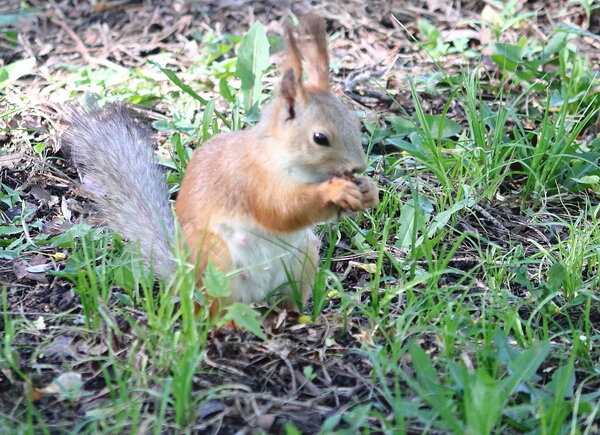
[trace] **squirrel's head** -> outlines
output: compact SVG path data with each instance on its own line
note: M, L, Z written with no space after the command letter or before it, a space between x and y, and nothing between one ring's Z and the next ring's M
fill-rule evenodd
M329 84L329 58L326 41L325 23L323 19L311 14L302 18L298 27L300 35L297 41L290 25L286 25L286 56L277 95L265 113L261 122L268 130L268 134L276 143L276 158L283 168L293 177L306 182L319 182L335 176L363 171L366 167L366 158L362 147L359 120L355 113L348 108L331 92ZM308 81L303 80L303 59Z

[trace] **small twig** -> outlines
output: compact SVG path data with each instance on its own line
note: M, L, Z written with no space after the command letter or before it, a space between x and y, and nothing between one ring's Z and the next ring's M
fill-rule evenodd
M370 259L374 259L378 257L377 251L372 251L368 252L364 252L359 254L350 254L333 258L331 260L332 262L349 261L358 259L363 258Z
M379 90L368 88L357 90L356 88L358 84L364 83L374 78L380 77L388 71L390 67L377 70L371 70L375 67L381 64L384 60L381 60L367 67L351 72L348 76L344 84L344 92L355 100L366 106L368 102L363 99L368 98L373 98L379 101L386 102L393 101L393 97L383 90Z
M22 317L26 315L29 316L48 317L57 317L60 315L56 313L38 312L34 312L12 311L0 311L0 315L17 316Z
M90 54L89 50L78 35L67 25L64 21L53 18L49 19L55 24L62 28L71 38L75 43L78 51L81 55L85 61L85 62L89 64L102 66L113 69L119 72L127 72L127 69L107 59L100 59L95 57Z
M32 239L30 235L26 224L25 219L22 219L22 226L25 237L28 242L31 246L35 246L35 242Z
M394 99L386 92L368 88L362 90L351 93L354 99L365 98L369 98L378 100L384 102L389 102Z
M49 0L49 2L53 7L53 8L58 16L62 19L64 19L66 18L61 8L56 2L55 0Z
M221 362L217 363L207 356L205 356L203 361L210 367L220 370L224 371L224 372L245 378L248 375L242 371L234 367L225 364Z
M129 307L123 307L125 311L127 311L133 314L135 314L139 316L145 320L147 320L147 313L143 312L144 311L139 310Z
M50 18L50 21L55 24L62 28L71 38L75 43L78 50L86 62L92 63L92 57L90 54L88 49L80 38L64 21L54 18Z
M496 226L500 231L501 232L505 234L510 234L510 230L507 229L499 220L494 217L482 207L479 205L475 204L474 206L473 204L473 209L483 216L484 218L488 220Z
M299 379L301 383L301 387L306 387L307 390L316 397L320 397L323 396L323 392L310 380L308 379L301 373L297 370L295 370L294 373L297 379Z
M290 376L291 382L291 391L295 394L298 392L297 383L295 372L291 363L288 358L284 355L280 353L280 354L277 355L284 363Z
M347 77L344 86L344 92L349 93L353 92L355 87L358 83L362 83L369 80L374 77L378 77L384 74L387 70L387 68L380 70L370 71L379 65L383 62L383 58L373 64L359 69L354 71L350 72Z

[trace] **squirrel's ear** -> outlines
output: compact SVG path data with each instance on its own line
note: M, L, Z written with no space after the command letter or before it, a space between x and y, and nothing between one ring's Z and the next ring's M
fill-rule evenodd
M298 82L294 70L290 68L286 70L280 82L279 89L279 97L283 102L287 114L285 120L287 121L295 118L295 107L299 101L303 101L304 98L302 84Z
M295 108L297 104L302 103L306 100L306 92L302 82L302 58L291 25L287 21L285 24L285 59L282 69L283 73L279 87L279 96L285 106L286 114L286 120L295 119Z
M324 19L314 14L308 14L301 19L300 26L305 37L301 40L302 51L306 61L308 80L306 85L319 90L329 90L329 56L327 48L327 42L326 27Z

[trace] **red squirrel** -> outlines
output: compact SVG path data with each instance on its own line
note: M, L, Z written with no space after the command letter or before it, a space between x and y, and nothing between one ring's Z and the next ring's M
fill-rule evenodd
M300 20L298 41L290 25L285 28L285 58L277 94L263 111L260 121L250 129L216 135L196 149L184 175L175 206L176 216L196 270L200 288L205 267L209 261L229 276L231 297L212 303L219 305L238 301L248 303L262 301L276 289L280 290L282 306L293 309L292 288L300 290L303 303L310 296L318 262L319 242L312 229L315 224L337 217L341 212L363 210L378 204L378 188L369 178L353 176L366 168L366 158L362 147L359 119L329 90L329 62L324 19L308 14ZM125 238L139 242L142 253L159 277L168 277L174 266L175 224L170 207L166 182L154 158L149 129L133 118L124 106L112 105L102 108L93 104L86 109L74 109L70 116L64 139L88 189L93 191L96 201L110 226ZM303 81L303 60L308 80Z

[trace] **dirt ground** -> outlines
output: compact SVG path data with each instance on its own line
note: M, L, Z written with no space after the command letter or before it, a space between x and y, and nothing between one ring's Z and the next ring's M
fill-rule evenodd
M427 18L449 39L466 35L473 46L484 46L491 37L475 24L487 2L482 0L344 1L263 1L223 0L219 1L111 0L94 2L66 0L30 0L36 13L24 17L14 29L19 44L15 44L3 34L0 38L0 67L31 56L37 60L36 75L25 77L0 100L0 113L25 102L31 107L15 116L0 118L0 182L24 196L38 233L59 234L83 218L89 219L91 207L78 188L78 178L60 146L60 106L56 96L60 92L48 77L66 64L134 68L145 64L149 55L168 50L181 67L186 67L188 52L195 50L192 33L208 30L242 35L259 19L271 34L281 34L285 17L313 10L326 18L329 32L338 35L330 44L333 62L338 66L333 76L334 90L357 109L366 110L371 118L413 109L406 77L436 70L437 66L417 45L416 19ZM335 311L328 309L316 324L297 323L297 316L287 314L264 326L276 338L265 344L247 332L216 333L211 340L203 372L194 377L194 388L207 389L226 384L237 385L237 394L207 403L198 413L206 417L206 429L232 433L247 426L275 432L286 421L292 421L304 433L316 432L324 420L355 400L375 402L388 409L371 377L371 361L358 351L366 340L362 316L351 314L345 326ZM46 385L66 362L82 360L79 366L89 395L73 407L57 406L53 396L40 398L40 406L49 421L76 420L108 397L106 382L91 358L106 352L102 344L81 335L65 324L60 332L52 331L19 347L23 369L30 373L36 386ZM63 312L74 314L80 311L80 300L68 281L31 268L52 259L52 268L59 271L65 260L48 249L23 258L0 258L0 283L8 289L8 313L33 319ZM502 227L540 244L549 243L557 234L551 227L545 233L531 226L512 209L497 209L490 205L477 208L478 219L463 224L476 229L498 244L506 242ZM579 7L566 1L518 1L520 10L538 12L527 33L549 35L556 10L561 10L573 24L583 26L593 33L600 33L600 17L596 12L588 22ZM360 287L370 279L366 272L348 266L352 258L338 258L331 269L345 278L344 285L350 288ZM17 394L13 380L0 370L0 409L9 409ZM424 111L440 113L446 101L442 94L423 95ZM459 252L452 266L465 269L480 260L475 252ZM600 62L600 51L596 41L584 39L585 48L597 69ZM126 350L132 339L124 322L121 336L112 336L112 345ZM325 374L313 382L305 377L301 369L309 364ZM49 154L42 160L32 151L34 143L46 142ZM147 113L149 119L169 118L160 104ZM451 58L440 60L447 71L457 70L464 66ZM1 12L18 10L20 1L0 2ZM2 214L9 218L22 210L2 205ZM460 107L451 107L447 116L460 120ZM371 85L371 78L378 78L387 91ZM41 356L36 351L37 344L50 343ZM514 42L519 34L506 32L506 42Z

